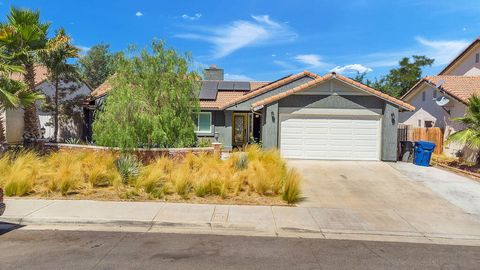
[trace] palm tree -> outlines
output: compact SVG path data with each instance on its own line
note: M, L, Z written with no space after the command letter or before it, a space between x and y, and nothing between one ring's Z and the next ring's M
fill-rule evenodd
M26 91L25 85L21 82L10 79L10 74L14 72L23 73L24 71L21 66L11 65L13 64L8 63L8 58L1 53L2 49L0 48L0 111L15 108L21 106L27 106L33 104L37 100L43 98L43 96L34 92ZM3 120L0 116L0 143L4 143L6 139L5 134L3 123Z
M37 60L39 52L45 49L47 41L47 34L50 24L40 22L40 15L39 11L33 11L25 9L17 9L12 7L5 23L0 24L0 46L4 46L6 55L12 56L16 64L21 65L24 69L24 81L27 87L27 92L35 93L35 72L34 67ZM25 131L38 137L39 136L38 123L38 119L35 103L25 106L24 121Z
M62 82L68 83L76 81L77 73L75 66L67 63L67 60L71 58L77 58L79 54L80 50L71 43L71 38L66 34L64 29L59 29L54 37L47 42L46 50L40 52L41 60L48 70L49 79L53 84L55 89L53 109L54 111L54 140L58 141L59 117L59 100L64 94L59 87Z
M467 109L465 115L462 117L451 119L464 124L466 128L460 131L458 131L450 135L445 143L457 142L465 145L475 150L480 150L480 97L474 94L469 100Z

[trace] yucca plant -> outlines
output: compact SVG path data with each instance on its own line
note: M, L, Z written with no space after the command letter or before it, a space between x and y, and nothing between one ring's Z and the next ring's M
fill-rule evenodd
M118 170L122 178L122 180L124 184L128 184L129 180L138 176L140 165L138 161L135 156L128 154L122 154L118 160L117 158L116 165Z

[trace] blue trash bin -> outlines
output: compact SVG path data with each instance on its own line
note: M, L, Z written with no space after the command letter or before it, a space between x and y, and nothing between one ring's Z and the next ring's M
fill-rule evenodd
M431 156L434 150L436 145L434 143L425 141L416 141L414 147L414 159L413 163L416 165L429 167Z

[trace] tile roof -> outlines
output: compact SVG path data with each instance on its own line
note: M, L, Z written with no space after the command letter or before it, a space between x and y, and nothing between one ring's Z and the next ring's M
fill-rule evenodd
M41 65L37 65L34 67L35 73L35 85L37 85L47 80L48 76L48 70L45 66ZM9 76L12 80L23 81L24 77L24 74L20 73L13 73Z
M246 94L244 93L246 92L234 91L218 91L216 100L200 100L200 108L211 109L218 109L228 103L232 100L236 99Z
M262 106L279 100L295 93L303 91L313 86L330 79L335 78L361 89L373 95L397 105L407 110L413 111L416 108L405 102L395 98L388 95L356 81L338 74L332 72L327 74L322 77L319 76L315 79L311 81L286 91L259 101L252 104L252 108Z
M437 85L440 81L444 81L438 88L466 105L468 103L468 99L474 94L480 95L480 77L476 76L449 76L441 75L439 76L430 76L426 77L421 80L405 94L402 98L403 99L407 98L416 89L423 83L427 83L431 85Z
M219 109L224 109L239 103L240 102L244 101L273 89L277 88L283 85L291 82L306 76L310 77L314 79L320 77L316 74L312 73L308 71L304 71L297 74L286 77L273 83L267 84L261 87L254 91L252 91L226 104Z

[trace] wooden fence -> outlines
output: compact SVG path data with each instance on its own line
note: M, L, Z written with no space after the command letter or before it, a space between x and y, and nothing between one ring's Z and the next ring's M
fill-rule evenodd
M444 140L444 134L442 129L437 127L427 128L413 128L412 126L404 125L399 125L398 130L398 141L429 141L435 143L436 145L434 152L436 154L440 154L443 152Z

